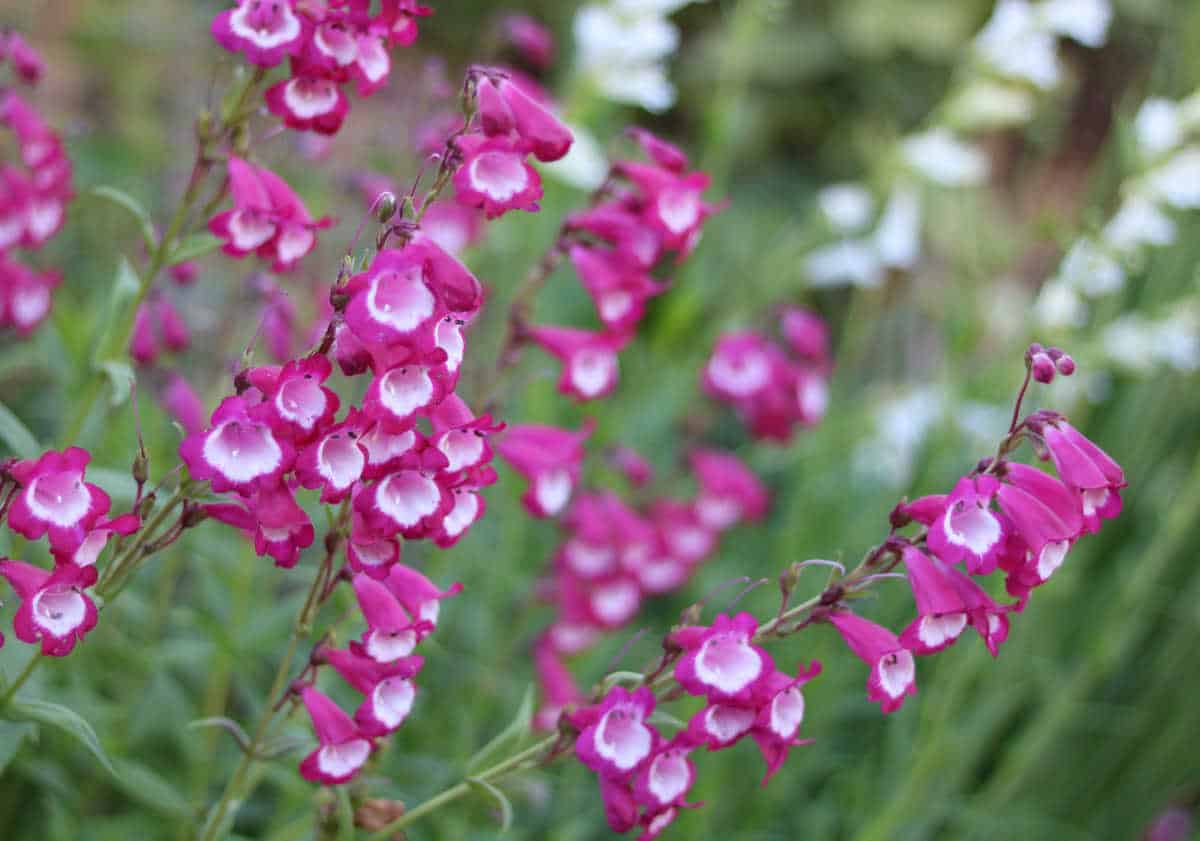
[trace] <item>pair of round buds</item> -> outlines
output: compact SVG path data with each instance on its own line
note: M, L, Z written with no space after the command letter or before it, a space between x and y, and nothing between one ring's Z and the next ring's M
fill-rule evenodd
M1057 373L1067 377L1074 373L1076 367L1073 358L1060 348L1054 347L1045 348L1040 344L1035 342L1030 345L1025 356L1028 367L1036 381L1046 384L1051 383Z

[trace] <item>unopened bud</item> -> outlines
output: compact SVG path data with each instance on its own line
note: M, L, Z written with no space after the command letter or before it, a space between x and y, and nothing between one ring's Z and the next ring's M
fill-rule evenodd
M780 590L785 602L789 599L799 580L803 568L800 562L793 562L779 577L779 584Z
M401 801L376 798L370 798L363 801L354 813L354 822L357 827L370 831L379 831L403 816L405 812L405 805Z
M1038 352L1033 355L1031 362L1031 370L1033 378L1041 383L1047 384L1051 382L1054 378L1056 371L1055 363L1048 355L1043 352Z
M133 461L131 472L134 479L139 487L145 484L148 478L148 456L144 449L139 449Z
M1055 362L1058 372L1064 376L1069 376L1073 374L1076 368L1075 362L1070 355L1063 353Z
M207 511L199 505L190 502L185 504L181 520L181 527L185 529L192 528L200 524L209 517Z
M149 493L142 501L137 512L140 519L144 521L153 510L156 502L156 497L154 493Z
M381 224L387 224L391 219L395 213L397 208L397 199L395 195L387 190L378 195L375 202L376 212L376 219Z
M702 605L698 604L693 604L682 611L680 617L680 625L685 626L692 626L699 625L702 617Z

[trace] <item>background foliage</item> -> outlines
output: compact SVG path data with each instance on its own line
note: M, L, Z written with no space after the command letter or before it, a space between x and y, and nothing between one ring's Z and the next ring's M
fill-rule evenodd
M1200 7L1166 0L1120 1L1108 47L1067 52L1072 78L1026 131L988 138L1004 166L988 191L932 197L931 262L878 290L806 291L798 260L818 237L810 211L816 187L847 178L880 178L880 153L923 121L944 93L991 4L974 0L741 1L692 5L676 17L686 36L673 70L682 99L661 119L576 95L572 112L603 139L634 119L683 142L731 200L670 294L654 303L613 398L585 410L600 421L594 444L629 443L653 459L668 493L697 415L711 416L715 438L732 447L745 440L732 416L701 400L696 373L718 331L758 323L777 301L805 302L830 318L839 348L829 417L789 447L740 446L775 494L769 522L735 532L684 594L655 602L637 624L651 629L620 661L634 668L654 656L655 638L698 596L739 575L771 578L790 561L816 556L854 561L885 532L887 513L900 494L938 493L988 451L953 422L965 401L1006 402L1019 380L1021 347L1035 336L1027 307L1059 249L1114 207L1131 113L1147 95L1183 96L1200 85ZM1171 373L1140 380L1116 373L1099 403L1043 389L1033 399L1060 408L1125 466L1131 483L1122 519L1082 545L1021 617L995 663L981 645L961 645L919 664L920 695L886 721L862 695L863 671L828 628L816 627L773 651L781 665L819 658L827 671L806 689L810 738L768 788L759 790L760 760L752 745L704 758L694 796L708 805L680 817L671 837L870 839L1134 838L1167 803L1200 797L1200 670L1196 666L1200 579L1194 560L1200 504L1199 396L1193 378ZM72 707L94 726L118 773L108 773L78 743L52 728L0 723L0 836L7 839L181 838L236 763L236 747L220 730L182 726L206 716L255 717L307 581L306 565L280 572L226 529L209 524L154 561L75 654L40 671L27 693ZM22 27L51 63L38 101L65 134L79 186L116 185L165 219L190 165L191 119L228 77L231 62L206 35L216 2L61 1L0 9L0 22ZM413 717L390 743L372 792L414 804L459 778L466 759L509 721L532 678L528 646L549 615L534 600L534 584L556 539L553 526L525 518L516 501L520 480L507 472L488 494L489 514L455 549L405 551L438 581L462 580L466 594L447 605ZM314 210L343 218L305 265L312 278L289 282L298 308L312 311L308 288L328 284L363 204L341 175L362 166L411 177L411 99L420 97L424 56L444 55L451 79L488 48L494 3L442 2L379 101L358 103L326 166L311 167L282 136L257 153L284 172ZM122 256L139 247L132 222L91 198L77 199L67 228L42 258L65 270L52 325L0 351L0 395L46 446L62 441ZM581 193L550 182L542 214L501 219L468 261L493 290L488 319L476 332L466 376L483 389L510 290L553 238L560 212L583 201ZM213 255L184 300L198 339L183 364L215 399L255 324L226 322L219 313L250 300L243 266ZM508 837L568 841L608 837L592 775L570 762L507 784L518 814ZM882 398L927 383L946 390L948 411L919 449L907 484L893 488L854 470L856 446L876 433L873 410ZM262 767L263 783L238 815L236 837L281 840L301 837L326 798L295 773L294 757ZM1177 245L1153 254L1123 291L1120 307L1150 309L1196 287L1200 219L1182 217ZM584 413L553 395L553 365L530 360L502 413L513 420L576 423ZM133 450L133 415L127 402L85 426L82 443L105 455L99 481L118 498ZM493 838L497 832L484 800L441 813L410 831L410 838ZM139 404L156 474L173 463L178 436L142 383ZM538 302L538 319L583 323L589 302L562 271ZM576 3L525 2L560 35L559 89L569 89L570 22ZM577 666L585 681L597 678L629 639L611 638ZM897 628L909 602L898 581L870 612ZM11 676L26 655L15 639L0 650L0 667ZM763 615L774 608L773 586L760 588L743 603ZM1082 370L1102 363L1100 348L1073 348ZM589 479L615 481L593 457ZM328 623L349 604L335 602L320 619Z

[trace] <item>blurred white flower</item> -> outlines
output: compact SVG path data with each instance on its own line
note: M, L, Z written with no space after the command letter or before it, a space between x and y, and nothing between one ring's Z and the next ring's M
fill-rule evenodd
M906 161L920 174L937 183L948 186L964 186L981 184L987 177L989 168L986 156L977 148L960 140L949 130L943 127L937 127L923 133L908 137L902 143L902 152Z
M976 37L975 46L985 63L1000 75L1027 80L1039 88L1048 89L1057 84L1060 74L1054 35L1046 29L1031 5L1023 0L1000 0L988 22Z
M1123 286L1125 278L1124 270L1114 257L1092 240L1083 238L1076 241L1067 253L1060 266L1058 279L1089 297L1097 297L1114 293Z
M1140 107L1133 123L1134 134L1140 151L1145 158L1153 159L1177 146L1183 137L1183 129L1178 105L1172 101L1160 98L1150 98Z
M1083 45L1094 48L1102 46L1105 42L1108 28L1112 18L1112 9L1108 0L1045 0L1037 9L1038 16L1043 24L1051 31L1074 40Z
M1102 342L1106 352L1115 363L1128 370L1144 375L1152 373L1159 367L1166 367L1183 372L1193 372L1200 368L1200 319L1193 308L1186 307L1161 320L1150 319L1138 313L1127 313L1106 327L1102 335Z
M1160 199L1179 209L1200 209L1200 148L1192 146L1184 149L1145 176L1145 190L1149 196Z
M1087 306L1076 291L1067 283L1057 279L1052 279L1043 285L1034 304L1034 315L1042 326L1063 328L1083 326L1086 322L1088 311Z
M941 419L945 411L946 401L943 391L936 386L922 386L907 393L887 398L880 402L874 411L874 435L856 445L852 461L852 468L858 475L896 487L907 485L911 479L918 451L933 425Z
M567 126L573 135L574 140L566 156L554 162L539 165L540 169L556 179L578 188L586 190L594 190L602 184L608 172L609 164L599 143L590 132L580 126L568 123Z
M826 287L848 285L867 287L876 287L882 283L884 272L884 267L872 241L868 239L849 240L845 239L820 248L807 255L804 261L804 270L812 287Z
M914 187L902 184L894 188L880 217L873 237L875 246L881 262L888 267L906 269L915 265L920 255L921 235L921 210L919 194Z
M855 231L864 227L870 220L874 207L874 200L870 192L861 184L851 183L842 183L828 186L817 193L817 205L833 227L843 232Z
M957 128L972 131L984 131L1025 124L1031 120L1034 113L1035 99L1030 91L1014 85L980 78L972 80L948 105L948 121Z
M1135 253L1142 245L1165 246L1174 242L1177 230L1175 222L1161 210L1155 202L1138 195L1132 195L1126 198L1117 212L1105 227L1102 236L1105 244L1118 253L1127 254Z

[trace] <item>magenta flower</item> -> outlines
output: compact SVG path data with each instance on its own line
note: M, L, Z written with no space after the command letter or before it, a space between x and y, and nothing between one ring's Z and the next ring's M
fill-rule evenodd
M1059 416L1043 417L1031 424L1040 433L1058 472L1064 483L1075 490L1081 497L1085 529L1090 532L1098 531L1101 520L1114 518L1120 513L1122 504L1120 490L1127 485L1122 468L1106 453Z
M879 703L884 714L899 710L907 696L916 694L915 665L912 654L891 631L848 611L835 611L827 618L837 629L852 652L871 668L867 686L869 699Z
M252 534L257 555L273 557L277 566L288 568L295 566L301 551L311 545L314 539L314 529L308 516L295 500L291 490L282 483L263 483L247 496L240 497L239 504L206 504L203 509L214 519Z
M0 327L11 326L22 336L28 335L47 318L51 310L53 290L60 285L62 278L57 272L37 272L11 259L0 248ZM5 223L0 217L0 228Z
M768 493L759 479L743 462L731 453L708 449L697 449L689 456L692 469L701 487L694 508L701 522L708 528L719 531L730 527L741 520L760 520L766 513L769 503Z
M792 351L802 360L822 368L827 367L829 363L830 345L829 329L824 320L812 311L795 307L786 307L783 312L781 320L782 332Z
M644 314L647 300L666 291L666 286L657 283L635 259L623 251L575 244L570 250L570 257L583 286L595 304L598 316L605 327L612 332L630 331L635 328Z
M905 546L901 553L917 607L917 617L900 635L900 642L913 653L924 655L934 653L947 647L955 641L966 627L968 619L967 607L957 584L950 576L950 568L938 559L929 557L915 547Z
M435 375L435 365L416 360L398 364L385 370L373 379L363 400L363 411L369 417L396 431L404 430L413 426L419 413L423 413L439 403L446 394L445 383Z
M725 333L717 342L703 373L703 383L706 391L719 400L740 401L754 398L769 388L775 375L775 361L770 344L765 337L753 332Z
M581 730L575 746L576 754L582 763L605 778L618 781L630 779L651 754L659 737L654 728L645 721L654 710L655 698L652 691L644 687L631 692L619 686L613 686L600 704L579 709L570 715L572 724Z
M538 70L547 70L553 62L555 47L552 33L537 21L527 15L521 14L509 14L504 17L501 24L505 37L525 61Z
M340 404L338 396L331 390L322 385L332 372L332 365L325 356L315 355L287 362L282 368L271 366L261 366L248 371L247 380L262 393L263 406L268 407L264 415L268 420L275 435L300 445L310 441L331 425Z
M760 695L766 700L758 711L751 735L758 745L768 769L761 783L765 785L784 763L792 747L810 743L796 737L804 718L805 701L800 687L821 673L821 664L815 660L808 669L800 666L795 677L775 671L764 684Z
M613 246L619 251L629 256L644 269L651 269L659 260L663 251L662 241L653 229L645 225L635 211L621 204L609 203L569 214L566 218L566 228L570 231L583 231Z
M696 504L665 498L660 498L651 505L650 518L660 535L664 545L669 554L690 567L696 565L713 552L717 543L717 533L704 522Z
M367 463L367 451L361 440L366 419L357 410L351 409L342 422L328 429L298 453L295 465L296 476L302 486L310 489L321 488L320 501L324 503L337 503L345 499L362 476Z
M666 248L678 252L681 258L689 254L698 241L702 224L719 209L702 201L702 193L710 184L710 176L701 172L682 174L644 163L624 161L615 165L619 172L636 184L645 198L646 206L642 214L643 220L658 232Z
M264 67L272 67L280 63L286 55L297 55L303 45L304 28L291 0L237 0L237 7L219 13L211 25L212 34L219 44L230 52L242 52L250 63Z
M526 151L520 141L515 142L502 136L488 138L478 135L463 135L454 142L464 162L454 174L455 198L461 205L482 209L488 219L496 218L511 210L537 211L543 192L539 175L525 160Z
M51 550L57 565L73 564L77 566L93 566L113 534L125 536L132 534L140 528L141 522L137 514L130 512L111 519L102 516L96 521L78 546L72 550Z
M947 497L945 510L929 527L927 541L930 552L947 563L965 562L967 570L973 574L987 575L995 569L1006 547L1011 527L1008 520L989 507L1000 486L999 481L989 475L962 477Z
M428 535L454 503L445 487L431 475L419 470L401 470L363 488L354 498L355 509L360 512L371 529L378 534L391 535L398 532L408 539L420 539Z
M1012 605L999 605L971 578L955 567L945 567L946 573L957 590L965 608L972 627L979 633L992 656L998 655L998 648L1007 638L1009 630L1009 622L1007 614L1014 609Z
M560 159L566 155L573 141L570 131L548 108L532 96L525 86L537 88L533 82L519 83L511 75L494 80L486 77L480 79L477 89L481 93L480 114L486 133L496 135L513 131L539 161L550 162ZM496 97L486 96L489 87L496 91ZM488 124L492 125L492 131L488 131ZM485 112L484 102L489 106Z
M721 750L732 745L751 732L755 724L758 713L756 707L718 703L710 703L694 715L689 721L687 731L690 737L699 743L707 745L709 751Z
M493 457L492 450L488 442L488 436L504 429L504 423L494 423L489 413L477 418L464 401L455 394L450 393L431 414L434 446L445 456L447 464L443 469L446 474L458 474L490 463Z
M419 639L436 629L440 608L440 601L458 594L463 589L461 584L456 582L444 591L440 589L421 573L410 567L398 563L390 567L388 575L384 582L388 588L407 612L426 627L419 630Z
M391 663L382 664L349 650L323 648L320 653L345 681L364 696L364 700L353 716L363 735L370 737L385 736L398 729L411 711L417 688L412 678L419 672L423 664L423 658L416 656L401 658Z
M97 623L97 607L83 590L96 582L97 574L94 566L60 565L50 572L22 561L3 559L0 563L0 575L6 579L22 602L13 619L15 634L19 640L30 644L41 643L43 654L59 657L68 655Z
M521 500L533 517L554 517L565 509L579 480L585 453L584 442L590 435L596 425L589 421L581 429L573 431L550 426L520 425L510 427L496 444L497 452L530 483Z
M695 781L696 773L695 766L688 755L697 745L688 735L686 729L669 741L658 747L649 761L644 764L634 780L633 791L635 800L650 813L656 814L674 806L687 806L685 798Z
M392 432L381 422L371 420L363 415L363 422L370 425L366 432L358 437L357 442L366 452L366 460L362 478L368 480L378 479L402 468L414 469L420 466L420 453L426 446L425 439L417 429L411 428L398 432Z
M334 80L317 76L300 75L280 81L269 88L265 94L268 110L283 121L287 127L300 131L312 131L326 135L333 135L339 130L349 110L348 98Z
M360 341L367 345L395 343L411 337L416 331L429 326L439 317L438 301L427 277L422 256L416 249L385 249L376 255L367 271L353 277L343 289L350 297L346 310L346 323Z
M183 429L184 433L189 435L203 430L205 423L203 402L187 380L177 372L173 372L168 375L166 384L160 397L163 407L167 412Z
M542 705L535 714L534 726L542 730L552 730L557 724L561 713L567 705L579 703L583 697L568 669L564 664L549 634L542 634L534 645L534 658L538 681L542 698Z
M369 627L362 636L362 645L365 655L380 663L390 663L410 655L420 639L419 632L429 626L423 624L420 628L387 585L365 574L358 574L351 580L360 609Z
M311 718L319 744L318 748L309 754L300 764L300 773L305 779L327 785L341 784L353 778L366 761L373 748L371 741L365 737L352 720L331 700L312 686L306 686L301 691L301 697Z
M639 127L628 127L625 132L636 140L644 153L653 163L665 170L679 174L685 172L689 165L688 157L679 147L658 137L649 131Z
M748 701L771 675L773 666L770 656L752 642L757 629L757 621L753 615L743 612L732 618L720 613L710 627L690 626L672 632L671 641L685 652L675 667L675 678L689 694L706 697L710 702L727 702L740 703Z
M8 59L16 73L21 79L30 84L35 84L41 79L45 69L45 63L40 54L18 33L14 31L9 31L6 36L0 35L0 56Z
M85 471L91 457L87 451L78 447L70 447L60 452L48 451L36 460L18 461L9 468L9 473L21 487L14 498L8 512L8 526L31 541L48 534L51 548L56 552L73 553L84 540L87 534L109 510L111 500L102 489L84 480Z
M629 334L599 333L576 328L553 326L529 327L529 337L545 350L563 363L563 370L558 383L558 391L581 402L605 396L616 387L619 372L617 354L629 341Z
M294 462L294 452L289 442L276 436L271 426L272 412L267 404L250 405L243 397L231 396L224 399L212 415L210 430L188 435L180 445L179 451L193 478L211 481L213 490L219 493L233 490L246 496L259 486L275 484Z

